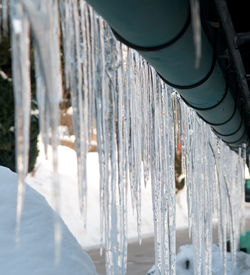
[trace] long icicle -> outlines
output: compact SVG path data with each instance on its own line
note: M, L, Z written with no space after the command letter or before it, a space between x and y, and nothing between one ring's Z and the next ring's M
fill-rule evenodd
M29 140L30 118L31 91L30 82L30 57L29 59L30 51L30 24L28 19L28 15L22 4L12 0L10 3L11 10L12 34L12 65L15 101L15 120L16 142L16 164L18 175L17 209L17 239L19 232L24 199L25 185L25 180L28 170Z
M30 111L30 72L29 68L30 64L29 45L30 31L32 34L34 44L36 63L36 74L39 100L45 103L45 112L41 109L41 114L49 118L45 124L50 127L46 129L46 136L50 136L53 153L53 194L56 212L60 213L57 165L57 148L59 143L57 130L59 123L59 106L62 90L62 86L60 66L59 34L58 21L58 10L57 1L43 1L42 5L40 1L22 0L11 0L9 8L12 28L13 68L14 90L15 94L16 108L17 171L19 175L18 194L17 217L17 228L19 228L24 194L24 180L27 173L28 167L29 137ZM59 245L61 237L57 214L55 214L55 227L56 259L59 259ZM44 41L51 41L45 45L44 47Z

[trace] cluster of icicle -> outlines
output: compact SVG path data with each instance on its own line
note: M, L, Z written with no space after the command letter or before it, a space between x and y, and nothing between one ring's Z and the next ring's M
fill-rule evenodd
M137 217L138 237L141 243L141 189L148 184L152 184L152 201L155 237L155 258L156 274L175 274L175 192L175 172L174 168L176 140L178 134L181 138L183 159L188 195L189 226L195 249L195 274L211 274L211 262L212 226L214 217L218 217L219 227L220 247L225 260L227 231L229 231L234 260L239 236L240 213L239 208L243 199L243 187L244 147L238 155L216 139L209 128L187 107L173 91L160 81L157 75L138 54L117 42L106 23L83 1L69 0L9 0L9 10L12 39L13 77L15 94L16 118L17 165L19 173L17 219L19 227L25 188L24 180L27 173L29 134L30 96L30 37L34 49L37 98L39 110L41 135L46 149L49 143L53 147L54 189L54 199L57 211L60 210L59 195L60 187L57 176L57 159L59 106L62 90L60 38L63 46L64 80L65 88L71 91L74 130L76 139L76 149L78 161L78 173L80 208L86 225L87 210L86 156L88 151L88 143L95 127L97 132L97 136L100 170L100 219L102 249L106 252L106 274L125 274L127 258L127 206L129 194ZM1 0L3 25L6 30L6 21L7 1ZM60 241L60 229L55 218L55 239L58 245Z
M141 185L150 181L152 185L154 214L156 238L155 247L157 252L156 262L161 272L174 273L175 249L175 217L174 149L173 119L170 94L167 89L158 79L156 75L139 56L136 52L129 50L116 41L106 23L84 2L64 1L61 5L62 32L64 44L64 50L66 82L72 93L72 100L75 132L78 150L80 198L82 202L82 208L85 217L87 205L86 200L86 157L88 141L94 125L96 126L100 168L101 242L105 251L107 274L125 274L127 258L127 209L128 193L131 194L132 204L137 215L138 237L141 242Z
M180 132L182 145L183 169L186 175L187 196L189 225L189 229L194 247L194 274L212 274L212 259L213 225L217 224L218 229L219 245L224 265L224 272L226 275L226 265L227 241L230 240L232 260L232 271L235 267L236 261L236 253L239 243L240 230L244 228L244 217L242 216L244 204L244 170L246 159L246 145L239 149L238 153L234 152L213 134L211 130L199 117L176 96L174 102L179 114L176 124Z

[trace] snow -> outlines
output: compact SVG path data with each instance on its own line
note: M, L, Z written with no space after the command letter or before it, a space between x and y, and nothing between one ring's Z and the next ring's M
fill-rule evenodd
M59 220L62 231L61 254L59 263L55 266L54 259L54 215L53 211L46 201L39 193L29 186L27 186L24 204L24 208L20 230L19 240L16 244L15 224L16 226L16 208L17 186L17 175L8 169L0 166L0 177L1 181L0 188L0 217L1 221L0 232L0 258L1 274L16 275L53 275L58 274L63 275L92 274L96 274L95 268L93 262L89 257L82 249L61 219Z
M89 153L87 156L87 161L89 188L88 193L88 209L87 230L85 231L83 227L83 220L80 213L77 186L77 163L75 151L65 146L59 146L58 150L59 168L59 179L61 191L61 219L60 223L62 228L61 261L58 267L54 267L53 212L53 200L51 183L53 179L53 172L51 163L52 159L52 154L50 146L48 153L48 159L46 159L41 143L39 143L39 155L34 172L27 177L26 181L28 184L26 191L24 202L24 209L21 226L20 237L20 245L16 247L15 238L16 198L16 189L17 175L6 168L0 167L1 188L0 195L0 215L1 219L0 236L0 260L1 270L9 274L30 274L31 270L35 274L95 274L95 269L93 263L86 253L82 251L81 246L86 249L100 246L99 203L99 176L98 157L97 153ZM142 237L153 236L153 224L151 194L151 186L149 183L146 189L142 187ZM186 191L185 189L177 194L177 227L186 227L187 223L187 214L185 202ZM128 205L128 236L130 241L137 241L137 228L136 213L133 212L131 201Z
M99 186L99 170L98 157L97 153L89 153L87 156L87 170L89 186L88 191L88 206L87 229L84 231L83 219L80 213L79 206L77 179L77 161L75 151L65 146L59 146L58 150L59 168L59 178L61 193L61 216L67 226L83 248L96 247L100 245L100 227L99 223L100 217ZM50 155L48 161L40 148L40 153L38 158L34 176L29 175L27 179L27 183L44 196L52 208L53 206L53 198L51 195L51 189L50 185L53 173L50 162ZM153 230L151 196L150 184L145 191L144 189L142 203L143 207L142 216L142 232L143 236L153 235ZM128 234L129 239L133 240L137 238L136 213L133 212L131 204L129 204L128 212L129 218Z
M176 259L176 275L193 275L193 266L194 268L193 259L193 245L182 245ZM227 275L248 275L250 270L250 255L243 252L237 252L237 263L236 267L232 268L231 261L231 254L227 252ZM212 249L212 275L219 275L223 274L223 260L220 254L220 250L217 245L213 244ZM154 266L148 271L147 275L155 275L155 270Z
M77 171L75 151L65 146L59 146L58 150L59 162L59 178L61 190L61 225L63 233L61 248L61 260L59 266L54 266L53 223L53 211L49 206L53 206L53 199L51 192L52 171L50 150L47 160L40 144L40 152L34 173L27 178L28 185L24 202L24 209L21 227L20 245L16 247L15 237L16 193L17 175L6 168L0 167L1 188L0 193L0 215L1 219L0 236L0 262L2 274L29 274L32 269L32 274L95 274L95 268L91 260L86 253L82 251L80 245L86 248L92 248L100 245L99 210L99 183L98 158L97 153L88 153L87 158L88 177L89 185L87 232L83 228L83 221L80 213L77 186ZM150 183L146 189L142 189L142 235L146 237L153 234L153 227ZM191 275L193 264L193 248L190 244L181 247L177 256L176 273L180 275ZM186 188L177 194L177 215L176 220L178 228L187 228ZM137 238L137 231L136 216L130 202L128 212L128 235L131 242ZM240 252L237 257L238 265L234 274L249 274L250 264L250 255ZM214 275L223 274L223 263L218 246L213 245L213 261L212 270ZM231 274L230 254L227 253L228 262L227 266L229 275ZM187 259L189 262L190 270L185 269ZM154 274L154 269L152 269L148 274Z
M65 146L59 146L58 150L59 168L58 167L61 197L61 217L81 246L86 249L100 246L100 227L99 222L100 214L99 191L99 170L98 157L97 153L89 153L87 156L87 170L89 186L88 191L88 206L87 229L84 231L83 219L80 213L77 186L77 161L75 151ZM29 185L45 197L45 198L53 209L53 198L51 194L52 169L50 161L52 156L49 153L47 161L40 143L40 151L35 170L34 175L30 174L26 180ZM153 236L153 222L151 196L151 186L149 183L146 188L142 187L142 237ZM177 216L176 218L177 228L183 228L187 227L187 216L186 193L186 188L177 194ZM130 242L137 240L137 230L136 215L132 208L131 201L129 201L128 208L128 237Z

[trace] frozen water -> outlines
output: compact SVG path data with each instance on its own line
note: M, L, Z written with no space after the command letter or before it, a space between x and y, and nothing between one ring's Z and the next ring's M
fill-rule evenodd
M12 61L15 104L15 121L16 143L16 163L18 174L18 185L17 208L17 234L19 230L25 189L24 180L28 170L29 135L30 119L31 90L30 83L30 73L29 75L30 67L29 47L30 40L29 36L30 26L27 14L25 13L21 4L11 3L12 35L12 51L13 63Z
M214 218L218 218L219 226L220 247L224 265L224 273L227 269L226 241L229 235L232 246L232 265L235 266L236 253L240 230L241 215L238 209L242 208L244 193L244 177L245 147L239 149L238 155L232 151L216 138L209 127L190 110L172 90L161 82L153 69L134 51L127 48L116 41L109 27L84 1L64 0L59 1L53 0L10 0L9 4L12 39L13 73L16 107L16 121L17 163L19 177L17 223L20 225L25 186L24 179L27 173L29 133L30 95L30 36L34 45L37 97L39 109L41 134L46 148L51 142L54 154L53 162L54 174L54 200L56 212L60 211L57 154L58 136L59 106L62 89L60 38L63 46L64 79L65 87L71 91L74 129L78 162L78 185L81 214L85 225L87 216L87 188L86 155L94 127L96 127L100 170L100 220L102 248L105 252L107 274L125 274L127 258L127 203L130 196L137 219L138 239L141 243L141 189L149 183L152 188L152 202L155 239L155 274L176 274L175 222L176 194L175 179L175 149L181 149L183 168L186 177L189 224L194 246L194 274L212 274L212 229ZM194 33L197 49L197 61L200 54L198 2L194 0L192 6ZM55 222L55 242L60 244L60 232L59 223ZM6 4L2 10L3 22L6 22ZM58 33L61 26L61 37ZM181 146L176 144L181 140Z
M220 247L224 262L224 270L226 273L226 246L227 238L230 237L232 254L232 261L231 263L234 267L240 231L242 209L244 200L244 181L245 145L242 152L240 148L238 155L232 151L228 147L215 137L210 128L202 121L197 116L193 111L183 104L181 104L182 118L182 143L184 154L184 161L186 173L186 179L188 199L189 226L191 233L194 246L194 274L211 274L211 264L212 258L211 254L212 244L212 228L214 219L217 218L218 222L218 232L220 243Z
M30 114L30 98L31 94L30 87L30 32L32 36L35 54L38 103L40 108L42 137L44 137L45 147L49 139L53 147L53 163L54 175L53 186L54 200L58 213L60 208L59 203L59 190L57 172L57 157L58 135L59 113L59 104L62 91L62 85L60 63L58 16L58 10L57 1L34 1L10 0L9 5L11 23L12 43L12 65L15 100L15 112L16 120L15 124L16 132L16 153L18 177L17 228L19 230L25 188L24 179L27 173L28 167L29 134ZM59 246L60 240L60 230L57 215L55 215L55 241ZM59 256L59 248L57 245L56 258Z

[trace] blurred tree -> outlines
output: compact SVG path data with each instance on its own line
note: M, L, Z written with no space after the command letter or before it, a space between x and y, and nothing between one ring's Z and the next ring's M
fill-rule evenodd
M11 61L10 38L8 37L4 37L0 44L0 165L7 167L16 172L15 155L15 142L14 113L14 102L13 87L11 77ZM29 166L29 172L33 170L38 155L37 142L37 138L39 133L39 129L38 118L35 114L31 116L30 139ZM32 109L36 109L35 92L35 88L32 84ZM32 78L34 81L33 71L32 69Z

